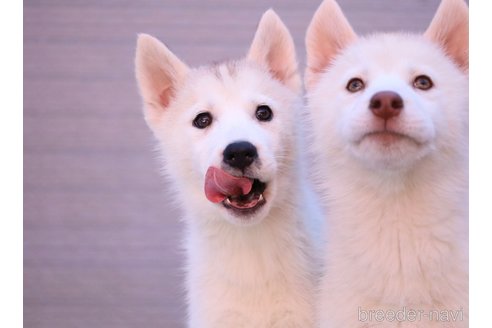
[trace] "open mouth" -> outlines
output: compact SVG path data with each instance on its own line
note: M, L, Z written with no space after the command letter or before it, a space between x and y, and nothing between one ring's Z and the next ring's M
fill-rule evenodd
M227 209L238 215L250 215L264 205L266 201L264 194L267 184L255 178L246 176L235 176L217 167L209 167L206 174L204 188L206 198L211 202L216 204L221 203Z
M263 193L265 190L267 185L259 180L254 178L250 192L244 195L239 195L229 196L223 200L222 204L228 209L239 212L241 214L250 214L258 209L266 203L266 201Z

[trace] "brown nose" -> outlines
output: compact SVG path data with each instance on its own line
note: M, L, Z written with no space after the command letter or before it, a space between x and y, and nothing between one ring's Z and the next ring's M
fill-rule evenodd
M395 92L391 91L381 91L373 95L370 101L369 108L375 116L379 117L385 120L398 116L403 108L404 103L400 95Z

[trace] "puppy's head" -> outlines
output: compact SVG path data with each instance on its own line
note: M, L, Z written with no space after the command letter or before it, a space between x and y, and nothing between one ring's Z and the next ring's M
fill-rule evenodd
M293 42L289 32L276 14L271 9L263 15L246 59L194 69L189 68L156 39L147 35L139 35L136 59L136 74L145 106L145 119L160 143L166 163L166 171L175 183L180 201L201 216L223 218L235 224L248 225L260 222L277 203L280 207L289 182L285 174L292 164L294 141L294 110L299 104L300 81Z
M306 73L306 84L309 94L309 104L320 153L334 157L340 156L346 153L364 165L374 169L393 170L410 169L416 162L434 152L451 152L461 148L466 139L468 88L467 74L468 64L468 10L463 0L444 0L430 26L424 35L397 34L378 34L365 38L358 38L334 1L326 0L317 11L307 32L308 67Z

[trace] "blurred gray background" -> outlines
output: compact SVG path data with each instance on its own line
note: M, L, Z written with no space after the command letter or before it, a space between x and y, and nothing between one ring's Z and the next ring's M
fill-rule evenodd
M141 104L133 74L133 61L136 36L139 32L150 33L165 42L179 57L192 66L242 56L246 53L262 13L272 6L288 26L295 40L302 71L305 63L304 36L308 24L320 1L269 0L239 1L222 0L214 1L187 0L179 1L24 0L24 325L29 328L118 327L184 327L183 254L179 246L183 228L164 181L159 174L159 164L153 151L155 143L142 118ZM339 0L340 5L358 33L399 30L424 31L431 19L440 0Z

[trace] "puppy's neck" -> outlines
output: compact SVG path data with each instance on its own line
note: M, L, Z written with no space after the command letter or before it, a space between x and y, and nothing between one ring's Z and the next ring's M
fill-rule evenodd
M328 191L328 197L332 200L329 206L329 211L343 211L348 220L361 218L365 221L384 218L385 213L392 213L391 220L399 219L404 220L410 218L416 222L427 223L438 222L458 208L461 212L468 207L462 205L467 202L467 157L465 153L461 154L455 154L451 156L441 156L437 154L422 159L409 169L403 170L372 170L352 160L347 160L343 166L337 165L331 168L330 179L324 189Z
M232 280L241 281L246 284L253 283L262 277L266 280L272 279L287 267L307 267L307 259L304 252L308 246L308 242L304 226L298 210L288 207L273 207L267 217L257 224L250 226L241 226L235 225L221 218L188 218L186 247L190 257L194 258L194 270L206 272L212 270L217 274L225 276L230 276ZM210 263L216 263L216 268L210 268Z

